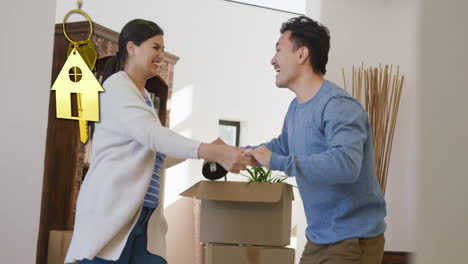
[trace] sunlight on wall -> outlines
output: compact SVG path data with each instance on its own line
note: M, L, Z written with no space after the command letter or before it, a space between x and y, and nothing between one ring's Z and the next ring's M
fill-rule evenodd
M172 95L171 106L171 112L170 123L172 128L176 127L180 127L182 123L189 118L192 113L193 109L193 103L194 85L190 84L178 90Z
M164 201L164 209L170 206L182 197L178 194L186 189L186 187L190 186L191 181L189 180L190 172L190 162L183 162L167 170L167 174L165 186ZM181 133L185 136L190 136L189 133Z
M187 127L186 121L189 119L192 114L193 110L194 84L189 84L174 92L171 102L171 110L170 123L171 128L180 134L187 137L192 138L193 132L191 128ZM165 189L165 196L164 207L166 208L177 201L178 199L183 198L178 194L191 185L191 161L186 161L167 170Z
M190 162L185 161L171 168L166 171L165 190L164 203L164 208L168 207L182 197L178 194L184 190L191 184L190 177ZM186 129L182 131L177 131L182 135L188 137L192 136L192 129Z

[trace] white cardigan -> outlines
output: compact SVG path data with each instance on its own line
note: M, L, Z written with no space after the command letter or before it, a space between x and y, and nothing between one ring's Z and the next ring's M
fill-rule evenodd
M96 256L108 260L116 260L120 257L128 237L138 218L143 204L143 200L152 176L155 159L155 152L159 151L166 154L169 163L170 156L181 159L192 158L198 158L198 150L200 142L182 136L162 126L154 108L147 106L139 91L125 72L121 71L109 77L103 85L105 92L100 95L100 122L96 124L93 139L91 165L81 187L77 202L74 231L71 243L64 263L72 263L76 260L87 259L92 259ZM147 250L166 259L166 250L165 235L167 231L167 224L163 215L164 179L164 173L160 173L160 180L161 188L159 205L151 216L148 226L148 243Z

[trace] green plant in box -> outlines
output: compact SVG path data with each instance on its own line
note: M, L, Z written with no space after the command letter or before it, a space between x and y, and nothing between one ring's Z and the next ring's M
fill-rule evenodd
M240 174L248 178L249 182L260 182L277 183L281 183L285 181L288 177L289 176L283 175L279 175L273 176L271 170L267 170L261 167L252 167L251 169L247 168L247 171L250 175Z

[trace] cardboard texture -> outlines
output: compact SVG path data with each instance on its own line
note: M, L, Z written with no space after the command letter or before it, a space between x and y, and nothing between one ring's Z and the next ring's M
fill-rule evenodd
M294 198L291 185L282 183L234 182L227 182L201 181L182 193L181 196L192 197L201 200L200 223L200 241L206 243L219 243L253 245L270 246L282 246L289 245L291 232L291 203Z
M49 234L49 244L48 251L47 264L63 264L65 259L66 254L71 241L72 235L72 231L63 231L51 230Z
M290 248L280 247L246 246L227 245L215 244L207 244L205 248L205 264L294 264L294 249Z

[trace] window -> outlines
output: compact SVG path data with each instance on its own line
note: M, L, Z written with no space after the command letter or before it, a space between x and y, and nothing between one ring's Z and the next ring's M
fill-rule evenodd
M74 67L70 68L69 73L70 80L74 82L79 82L82 78L82 71L79 67L73 66Z
M239 146L240 130L240 122L237 121L219 120L219 126L218 130L219 136L226 144L234 146Z

